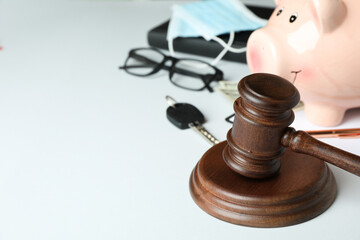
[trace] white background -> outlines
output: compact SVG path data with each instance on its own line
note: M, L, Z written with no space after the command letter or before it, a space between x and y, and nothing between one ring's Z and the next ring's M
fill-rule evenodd
M226 132L232 127L223 119L233 112L231 102L218 93L184 91L171 84L165 72L150 78L137 78L119 70L131 48L147 46L146 35L148 30L170 18L172 2L146 2L27 1L2 1L0 38L4 47L0 54L0 238L5 240L94 239L190 239L348 239L353 240L360 239L360 231L358 217L360 213L360 178L331 166L338 183L338 197L328 211L313 220L295 226L272 229L259 229L233 225L214 218L199 209L191 199L188 188L189 176L198 159L211 146L191 130L180 131L169 123L164 115L167 107L165 96L170 95L179 101L189 102L201 109L207 119L206 128L221 140L225 140ZM250 73L246 65L224 61L218 65L225 73L226 80L237 81ZM349 140L331 139L326 141L360 156L359 139ZM360 113L358 109L348 112L341 128L359 127ZM306 121L303 112L298 112L293 126L298 129L322 129Z

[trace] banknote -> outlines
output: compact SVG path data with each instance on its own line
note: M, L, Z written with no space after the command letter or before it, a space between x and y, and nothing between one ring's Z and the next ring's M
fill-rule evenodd
M219 81L219 86L215 87L216 91L220 92L223 95L227 98L233 103L240 95L238 92L237 85L238 87L238 81ZM300 101L293 109L294 112L297 111L303 110L304 109L304 105L302 101Z

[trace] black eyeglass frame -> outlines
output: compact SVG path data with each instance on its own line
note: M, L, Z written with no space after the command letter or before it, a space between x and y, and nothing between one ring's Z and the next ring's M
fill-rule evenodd
M124 65L119 67L119 69L123 69L129 74L141 77L146 77L154 74L158 72L163 69L169 71L169 80L176 86L185 89L195 91L201 91L206 88L211 92L213 92L213 88L209 85L214 81L218 81L223 80L223 72L219 69L217 67L213 66L206 62L200 60L187 58L177 58L163 54L162 52L155 48L151 47L147 48L138 48L130 50L127 58L125 61ZM204 75L182 69L176 68L176 64L180 61L195 61L207 65L215 70L215 74L208 74ZM198 89L191 88L185 87L176 83L172 79L174 73L178 73L182 75L190 76L203 80L204 86ZM137 74L133 72L129 71L129 69L137 66L128 66L128 61L132 58L134 58L150 64L156 65L150 73L144 74ZM163 56L163 60L159 63L145 57L135 53L142 50L151 50L155 51ZM170 67L165 65L167 61L171 61Z
M225 118L225 121L229 123L233 124L234 122L233 118L235 117L235 113L232 114Z

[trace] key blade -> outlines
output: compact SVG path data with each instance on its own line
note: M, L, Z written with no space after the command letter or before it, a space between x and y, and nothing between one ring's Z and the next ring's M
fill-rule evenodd
M167 95L165 98L169 106L174 108L176 103L178 102L173 98L171 96Z
M220 142L212 135L212 134L207 131L203 125L198 122L192 122L194 123L190 123L189 126L191 128L198 133L207 141L211 144L214 145Z

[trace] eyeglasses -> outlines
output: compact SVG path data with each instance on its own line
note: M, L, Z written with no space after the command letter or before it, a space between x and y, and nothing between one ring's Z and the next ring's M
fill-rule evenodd
M143 77L149 76L158 72L163 69L169 71L169 78L172 83L178 87L189 90L198 91L206 89L213 93L213 89L209 84L214 81L218 81L223 79L223 72L217 68L203 61L192 59L180 59L165 55L155 48L138 48L130 50L129 54L125 62L124 66L119 67L119 69L123 69L130 74ZM167 61L171 61L171 65L166 65Z
M231 115L225 118L225 121L232 124L234 123L235 114L231 114Z

